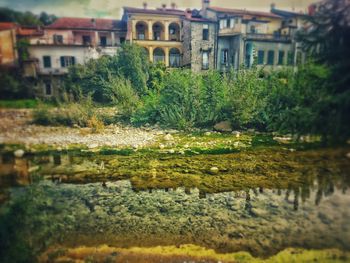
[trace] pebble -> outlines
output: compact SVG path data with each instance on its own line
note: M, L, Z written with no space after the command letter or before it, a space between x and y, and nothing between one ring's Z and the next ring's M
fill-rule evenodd
M169 141L173 141L174 139L174 138L171 134L167 134L164 136L164 140Z
M211 167L210 169L210 173L213 174L218 174L219 170L219 168L217 167Z
M14 152L14 156L18 158L22 158L25 153L23 149L19 149Z

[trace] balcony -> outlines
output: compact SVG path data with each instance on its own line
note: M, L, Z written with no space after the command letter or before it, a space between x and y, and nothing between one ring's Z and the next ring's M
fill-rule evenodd
M290 35L272 34L251 33L247 33L246 36L247 40L265 41L270 42L289 42L291 41L291 37Z
M219 29L219 36L232 36L237 35L242 33L242 25L240 24L236 25L235 25L232 27L225 28Z

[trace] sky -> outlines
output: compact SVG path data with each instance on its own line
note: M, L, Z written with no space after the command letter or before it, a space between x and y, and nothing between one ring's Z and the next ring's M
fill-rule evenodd
M149 8L159 7L163 4L170 6L174 2L179 8L184 9L189 7L200 9L202 0L0 0L0 7L7 7L22 11L30 11L34 13L39 13L42 11L59 16L92 17L121 18L122 10L122 6L143 7L143 2L147 2ZM276 8L297 11L305 11L309 4L316 0L211 0L211 5L214 6L244 9L268 11L272 2L276 3Z

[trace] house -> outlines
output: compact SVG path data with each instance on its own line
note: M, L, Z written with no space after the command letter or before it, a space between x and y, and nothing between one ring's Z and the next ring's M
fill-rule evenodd
M25 70L25 76L34 78L36 82L36 95L44 97L58 96L62 83L62 76L68 73L68 67L77 64L83 64L92 59L96 59L104 55L112 55L116 54L120 44L125 41L126 33L126 26L123 21L108 19L80 18L73 18L65 17L58 19L52 24L43 28L40 33L35 34L28 29L26 38L29 43L28 50L29 58L23 62ZM23 32L18 36L23 36Z
M183 62L184 66L191 68L193 72L198 72L210 69L215 69L216 54L216 50L217 30L216 21L211 20L203 17L198 10L194 9L194 10L187 9L185 18L183 22L184 33L183 44L184 48Z
M232 69L238 69L242 64L249 68L254 64L270 68L277 68L281 66L294 64L294 48L292 44L292 35L287 31L283 31L281 27L282 25L283 17L277 14L266 12L226 8L210 6L210 0L203 0L203 7L201 12L204 17L217 21L218 26L217 41L217 57L216 68L221 71L226 71Z
M131 43L138 44L144 48L151 62L164 62L167 67L176 68L182 66L183 48L183 22L185 15L184 11L176 9L175 5L168 9L164 4L161 8L153 9L148 9L146 4L144 4L144 8L138 8L124 7L124 14L122 20L126 22L128 30L127 35L127 40Z
M18 25L14 23L8 22L1 22L0 25L0 65L3 66L14 66L17 64L18 58L18 54L16 46L16 32Z

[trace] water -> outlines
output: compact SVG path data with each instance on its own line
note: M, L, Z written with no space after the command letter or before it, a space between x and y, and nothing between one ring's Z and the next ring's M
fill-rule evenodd
M335 248L350 251L350 222L349 163L342 151L314 151L286 156L288 161L281 163L277 156L284 156L285 152L274 153L266 167L259 163L260 159L252 159L250 153L190 157L123 156L87 155L63 154L33 155L26 158L16 158L6 154L1 156L0 172L0 199L3 204L4 217L21 217L21 224L16 231L21 240L31 244L38 253L48 247L57 244L68 246L105 244L120 247L148 247L162 245L194 244L224 253L247 251L256 256L267 257L289 247L298 247L308 249L320 249ZM209 167L214 164L219 167L220 173L214 175L207 172ZM254 169L250 168L248 161L244 163L245 154L254 162ZM261 163L266 162L267 153L260 152ZM7 207L17 207L14 213L8 212ZM243 164L238 166L237 160Z

